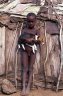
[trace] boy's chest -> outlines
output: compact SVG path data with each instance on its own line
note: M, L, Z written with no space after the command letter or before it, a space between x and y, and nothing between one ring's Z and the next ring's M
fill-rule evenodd
M36 34L36 31L34 30L29 31L31 30L25 30L23 34L24 34L26 38L34 38Z

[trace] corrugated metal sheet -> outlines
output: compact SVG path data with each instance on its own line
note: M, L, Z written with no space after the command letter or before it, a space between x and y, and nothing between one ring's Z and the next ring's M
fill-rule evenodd
M18 13L22 15L27 15L28 12L33 12L37 14L40 8L40 6L34 6L36 5L32 6L34 4L30 3L26 4L21 4L16 0L10 3L6 4L4 4L0 5L0 12L4 12L2 11L10 13L14 13L18 14Z

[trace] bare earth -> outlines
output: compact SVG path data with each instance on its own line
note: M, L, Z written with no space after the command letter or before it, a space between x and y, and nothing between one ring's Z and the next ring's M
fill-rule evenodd
M63 96L63 90L58 92L57 92L47 89L46 90L42 89L38 88L40 89L35 89L31 91L29 96ZM17 93L10 95L5 95L1 94L0 96L21 96L21 92L19 90Z

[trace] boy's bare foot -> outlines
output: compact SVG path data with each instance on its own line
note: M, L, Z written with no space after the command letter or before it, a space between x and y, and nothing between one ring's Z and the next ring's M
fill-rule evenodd
M28 87L26 90L26 96L28 96L30 92L30 89Z
M25 96L26 96L26 91L24 90L22 90L22 94L20 95Z

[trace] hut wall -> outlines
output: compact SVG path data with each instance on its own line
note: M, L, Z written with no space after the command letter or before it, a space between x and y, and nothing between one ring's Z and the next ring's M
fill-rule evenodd
M6 28L6 44L5 45L6 45L6 70L8 74L8 72L12 72L13 74L14 70L15 70L15 64L16 64L16 53L18 49L17 44L18 43L18 38L20 33L20 29L21 29L21 23L19 24L19 23L16 24L15 22L14 23L9 23L9 27L12 29ZM21 61L20 61L20 53L18 52L19 54L17 54L19 58L18 58L18 63L20 63L21 64ZM12 25L12 27L10 27L10 24ZM14 26L13 26L14 25Z
M34 76L41 79L42 76L44 76L44 72L48 74L45 75L49 76L53 76L53 75L57 76L59 63L60 62L59 58L59 54L56 54L60 51L58 49L57 52L55 48L58 48L56 47L53 49L55 50L52 50L53 46L55 46L57 45L54 45L58 43L54 42L58 40L57 37L54 36L53 38L50 34L51 33L47 33L46 36L47 34L47 44L46 44L45 40L43 45L42 42L40 46L41 48L42 49L37 51L36 60L34 67ZM13 72L15 68L15 63L16 65L15 61L16 51L17 42L18 38L19 30L16 30L17 26L17 24L15 23L8 23L6 27L1 27L0 30L0 37L2 41L3 47L4 45L3 50L0 46L1 50L0 48L1 53L0 51L1 55L0 56L3 60L2 59L3 64L2 65L4 64L4 67L0 67L0 68L4 70L2 71L4 74L5 70L6 67L6 71L9 72L9 71ZM39 19L36 24L36 28L40 31L40 36L43 37L45 36L45 30L46 32L45 22L47 21L42 21L42 23ZM46 53L47 55L46 48L47 48L46 45L48 46L48 56L46 64L44 63L46 59ZM18 63L19 66L17 67L21 66L19 64L21 64L20 57L21 59L20 54L19 52L18 57L18 61L19 65ZM21 27L21 23L19 28L20 29ZM2 37L1 35L2 33ZM3 59L2 57L3 55Z
M16 48L17 40L17 35L16 30L10 30L4 26L2 27L0 27L0 75L6 74L4 73L7 72L14 70L13 67L14 69L15 59Z
M15 59L15 55L16 49L17 39L17 35L16 30L9 30L7 27L6 29L6 69L7 71L11 71L15 69L12 68L14 68L14 64L15 62L14 63Z
M40 48L41 46L40 50L41 48L40 52L41 53L37 55L37 58L39 57L41 59L37 59L37 62L36 64L35 62L35 79L38 80L36 79L41 80L45 78L43 78L44 76L44 72L48 80L50 78L48 77L54 78L58 76L60 65L60 48L59 41L59 37L58 36L60 35L51 35L51 31L52 31L53 33L52 28L50 28L52 29L48 28L49 29L50 29L48 32L47 28L47 25L45 28L45 22L47 21L41 21L43 22L39 21L38 21L37 25L40 25L38 26L40 27L36 26L39 30L40 32L40 36L43 37L45 36L45 30L46 32L46 39L47 39L45 43L45 40L43 45L41 42ZM54 25L54 27L56 27L56 29L53 28L54 32L54 33L58 31L59 31L57 26L56 25L55 21L54 24L53 23L52 21L48 22L51 23ZM50 26L49 27L53 27L51 26ZM48 25L48 23L46 24Z

